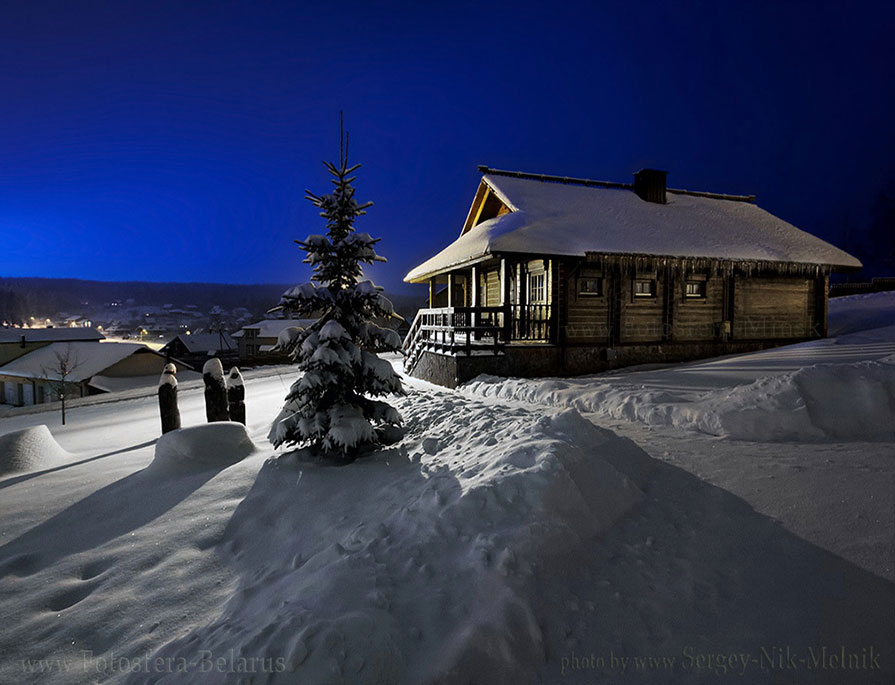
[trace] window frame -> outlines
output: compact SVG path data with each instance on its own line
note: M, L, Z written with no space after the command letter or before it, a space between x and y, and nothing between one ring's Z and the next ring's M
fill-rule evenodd
M705 300L707 295L707 288L705 280L700 280L690 279L685 281L684 288L684 300L691 301ZM696 292L691 294L690 290L691 286L696 286Z
M577 292L578 296L589 298L604 296L604 277L601 275L578 275ZM584 282L596 282L598 286L596 291L584 290Z
M532 273L528 273L527 294L528 304L547 304L546 272L536 272ZM539 292L540 296L535 298L535 292Z
M651 277L649 278L634 278L632 285L632 296L637 300L655 299L657 295L657 285L656 278ZM649 286L649 292L638 292L638 285L646 282Z

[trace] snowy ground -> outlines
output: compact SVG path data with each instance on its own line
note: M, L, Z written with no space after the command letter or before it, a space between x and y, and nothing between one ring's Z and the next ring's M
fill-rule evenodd
M0 476L0 682L283 682L613 682L884 683L895 677L895 567L892 542L895 525L895 383L895 302L886 295L831 301L831 327L838 339L666 369L643 369L571 380L479 381L452 392L412 380L409 395L396 401L407 423L403 441L346 468L321 465L300 452L275 458L264 438L290 381L277 375L247 379L248 430L232 424L205 425L201 389L182 389L183 430L161 439L154 397L75 407L65 428L48 412L0 418L0 435L48 424L53 435L39 429L0 443L0 466L30 469Z

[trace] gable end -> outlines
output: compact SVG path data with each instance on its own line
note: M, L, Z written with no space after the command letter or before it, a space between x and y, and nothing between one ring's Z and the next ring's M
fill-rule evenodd
M500 198L486 182L482 180L477 191L460 235L464 235L475 226L490 219L507 214L512 211Z

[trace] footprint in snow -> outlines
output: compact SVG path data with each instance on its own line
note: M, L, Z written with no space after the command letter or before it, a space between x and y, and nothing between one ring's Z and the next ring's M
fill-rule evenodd
M431 438L425 438L422 443L423 450L430 455L435 455L442 449L442 445L440 439L429 437Z

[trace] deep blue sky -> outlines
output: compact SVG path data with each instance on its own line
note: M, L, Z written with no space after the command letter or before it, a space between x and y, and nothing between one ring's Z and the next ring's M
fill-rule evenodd
M323 229L303 190L325 191L330 185L321 161L338 155L338 113L344 109L353 160L362 162L357 197L376 202L357 227L378 237L390 264L374 269L375 280L396 289L404 272L456 238L478 182L477 165L623 181L643 165L667 169L671 187L758 195L758 204L799 226L846 248L843 225L864 226L875 194L895 178L894 3L726 2L362 3L41 2L0 1L0 276L51 276L93 279L260 283L302 281L307 271L292 240Z

